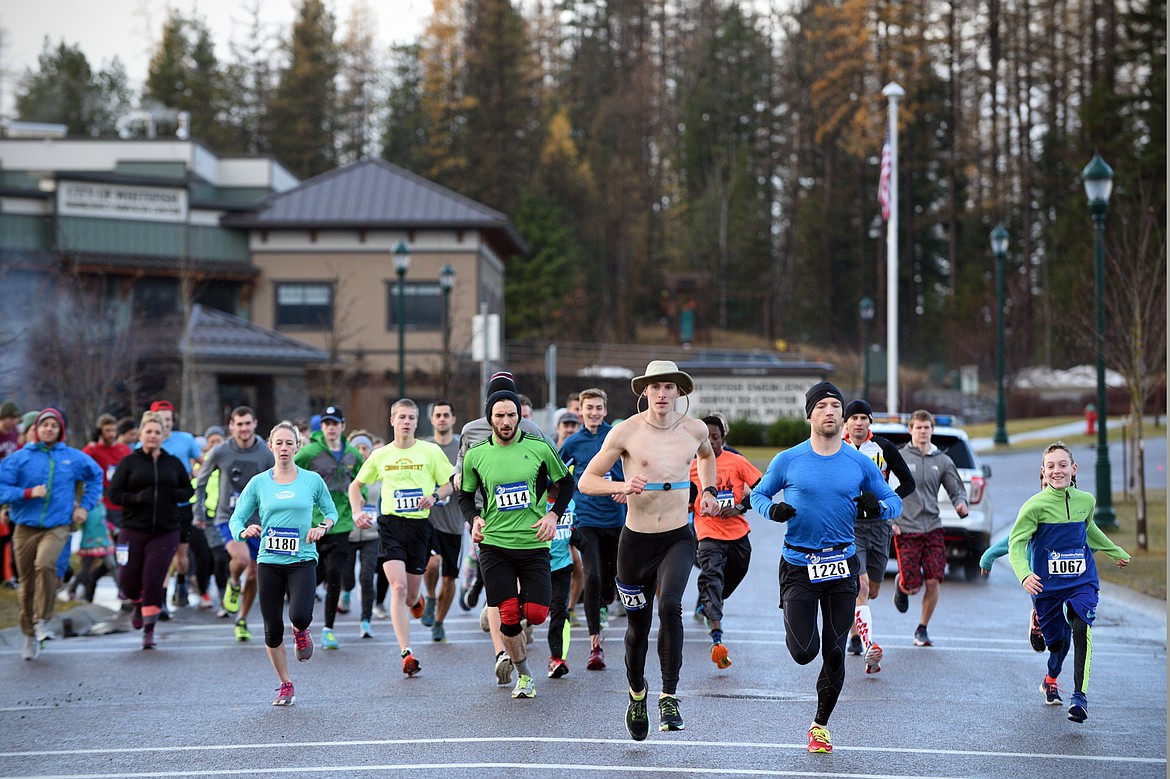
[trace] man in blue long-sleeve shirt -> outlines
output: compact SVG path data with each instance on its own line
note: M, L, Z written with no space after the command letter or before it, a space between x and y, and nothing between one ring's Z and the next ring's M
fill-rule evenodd
M853 618L859 571L854 542L854 522L858 518L891 520L901 512L901 500L887 484L873 460L842 442L843 396L830 382L819 382L806 392L806 412L812 430L810 439L777 455L750 496L754 510L776 522L789 522L780 564L781 607L785 613L786 643L792 658L802 665L812 662L820 652L824 660L817 683L817 714L808 732L808 752L828 753L833 750L826 725L843 687L846 641ZM784 502L773 503L773 497L783 489ZM817 626L818 608L822 617L823 637Z

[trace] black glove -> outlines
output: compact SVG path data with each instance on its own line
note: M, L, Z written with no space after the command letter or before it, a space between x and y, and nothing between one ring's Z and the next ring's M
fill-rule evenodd
M862 518L871 518L879 516L881 511L881 505L876 495L871 492L864 492L852 500L858 505L858 516Z
M788 521L796 515L796 509L787 503L781 502L771 506L769 513L769 517L772 521L782 523Z

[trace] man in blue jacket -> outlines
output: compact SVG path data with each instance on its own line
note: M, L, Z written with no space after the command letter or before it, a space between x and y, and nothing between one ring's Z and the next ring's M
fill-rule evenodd
M618 543L626 517L625 496L589 495L577 492L576 497L576 525L583 542L581 553L585 577L583 596L584 609L591 645L586 666L588 670L601 670L606 667L601 642L601 605L614 602ZM560 449L561 457L577 484L592 459L601 449L612 427L605 419L607 412L607 396L603 389L591 388L580 392L580 415L585 423L583 428L565 440ZM618 460L604 477L610 481L624 481L622 466Z
M66 429L65 418L60 410L50 406L39 413L34 423L35 438L0 463L0 504L11 504L14 555L19 581L20 627L26 637L22 655L25 660L36 659L44 640L54 638L46 623L52 616L58 582L56 562L69 537L73 525L80 525L102 497L103 471L91 457L64 443ZM85 485L80 500L75 498L77 483Z

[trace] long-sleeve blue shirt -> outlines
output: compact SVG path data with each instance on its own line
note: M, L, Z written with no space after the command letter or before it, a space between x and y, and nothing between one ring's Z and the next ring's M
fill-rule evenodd
M898 516L902 508L902 500L886 483L879 469L870 458L848 445L842 445L836 454L825 457L814 452L808 440L777 455L769 465L763 477L751 493L750 500L753 509L767 518L774 495L783 490L783 500L795 508L796 514L787 524L783 557L793 565L805 565L805 554L789 547L819 550L842 549L848 557L854 553L854 525L858 509L853 500L863 492L870 492L878 497L881 507L880 519L889 520Z
M306 535L313 526L314 506L318 508L322 517L336 522L338 518L337 508L322 477L313 471L299 468L297 478L289 484L279 484L274 480L272 468L259 474L247 483L236 504L229 525L233 538L239 540L249 518L259 511L262 532L260 550L257 559L258 563L287 564L318 559L316 544L307 542ZM290 549L292 539L296 539L295 550Z
M612 428L610 424L603 421L595 433L583 428L567 438L560 448L559 455L573 477L575 485L579 487L579 480L592 459L602 448L606 436ZM578 489L574 493L576 512L575 526L580 527L620 527L625 523L626 506L615 502L612 496L587 495ZM625 481L620 458L605 475L606 480Z
M11 520L17 524L38 528L52 527L71 524L77 483L84 483L84 489L78 504L88 511L93 509L101 497L103 485L103 470L90 456L61 442L48 447L38 442L31 442L0 462L0 504L11 503ZM26 491L42 484L48 486L45 498L26 497Z

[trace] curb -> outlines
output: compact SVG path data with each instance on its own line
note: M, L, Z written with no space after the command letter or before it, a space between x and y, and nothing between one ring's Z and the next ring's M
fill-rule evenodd
M1167 623L1167 602L1115 583L1102 580L1099 583L1101 596L1120 602L1127 607L1139 612L1153 624L1165 627Z

